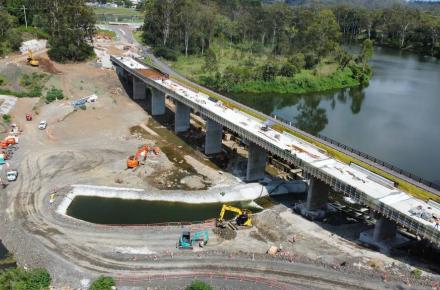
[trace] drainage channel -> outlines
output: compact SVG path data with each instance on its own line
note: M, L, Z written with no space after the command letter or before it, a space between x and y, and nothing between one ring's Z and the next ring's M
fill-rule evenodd
M217 203L194 204L177 202L153 201L113 198L107 198L92 196L76 196L67 209L67 215L85 221L98 224L132 225L137 224L150 224L176 222L183 222L202 221L218 217L222 204ZM248 208L249 202L227 203L241 208ZM253 213L259 211L255 209L251 209ZM232 218L234 215L230 215L225 218Z

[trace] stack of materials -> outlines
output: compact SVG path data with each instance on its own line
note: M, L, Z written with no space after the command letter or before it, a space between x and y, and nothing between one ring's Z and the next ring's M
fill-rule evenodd
M23 54L26 54L30 50L34 52L41 50L46 48L47 42L47 40L41 40L34 39L27 41L23 42L20 48L20 52Z

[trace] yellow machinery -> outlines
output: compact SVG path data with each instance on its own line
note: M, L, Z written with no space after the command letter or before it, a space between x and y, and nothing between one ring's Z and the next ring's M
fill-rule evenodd
M243 226L252 227L252 214L251 212L246 210L242 210L236 207L224 204L223 204L218 221L220 226L224 225L224 216L227 211L233 212L236 213L236 217L234 219L237 225L239 226Z
M32 50L29 49L28 52L28 56L27 60L30 65L36 67L40 66L39 65L39 61L33 58L33 54Z

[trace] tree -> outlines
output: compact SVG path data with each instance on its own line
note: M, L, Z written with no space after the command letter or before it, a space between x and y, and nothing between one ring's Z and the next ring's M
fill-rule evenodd
M212 49L208 49L205 59L204 70L208 71L209 72L215 71L218 69L218 65L217 58L215 53Z
M93 47L91 46L95 32L95 15L92 9L86 6L84 0L41 0L46 7L52 7L44 14L45 20L45 28L50 35L49 40L50 48L48 52L49 56L53 59L60 62L73 61L82 61L93 55Z
M359 56L360 62L362 63L364 67L366 66L373 55L373 43L371 40L367 39L363 41L360 55Z
M93 282L89 289L90 290L111 290L114 285L115 287L115 283L112 277L110 277L100 276L98 279Z
M212 287L208 284L204 282L195 280L197 281L193 281L190 285L185 288L185 290L212 290Z

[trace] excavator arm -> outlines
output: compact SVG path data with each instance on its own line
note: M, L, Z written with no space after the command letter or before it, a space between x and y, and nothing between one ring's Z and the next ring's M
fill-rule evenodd
M226 211L230 211L236 213L238 216L243 214L243 211L242 213L241 209L231 206L224 204L223 205L220 213L219 220L221 220L221 222L224 218L224 214L225 216Z

